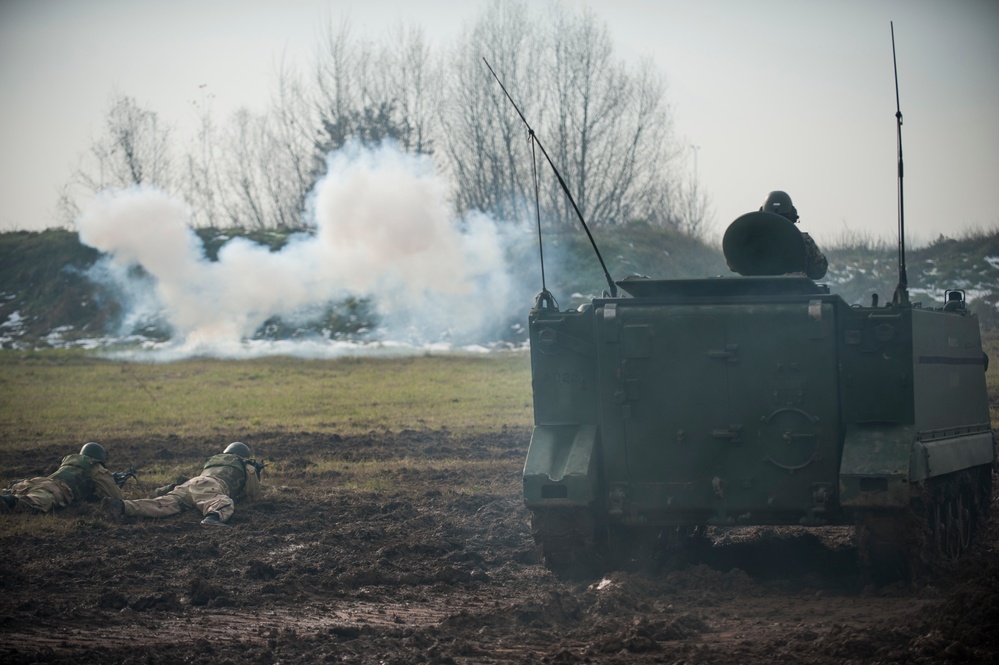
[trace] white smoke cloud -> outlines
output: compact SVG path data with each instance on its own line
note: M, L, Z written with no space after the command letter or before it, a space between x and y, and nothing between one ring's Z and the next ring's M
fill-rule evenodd
M316 232L293 235L278 252L238 237L221 246L216 261L207 259L202 242L189 226L192 211L185 202L149 186L103 192L76 220L80 241L106 254L101 278L118 286L127 309L125 321L132 324L156 310L172 329L172 339L159 353L174 358L189 355L247 356L270 352L289 353L289 343L269 345L248 339L272 316L293 321L347 296L371 299L382 325L372 336L382 348L427 348L431 345L460 345L487 342L518 309L526 309L528 301L514 292L513 281L504 261L504 236L499 226L483 214L454 219L446 186L430 158L402 152L389 143L370 150L353 144L329 156L327 173L310 196L305 216ZM310 355L338 355L346 352L342 345L311 340L302 353ZM132 267L141 266L147 276L141 278Z

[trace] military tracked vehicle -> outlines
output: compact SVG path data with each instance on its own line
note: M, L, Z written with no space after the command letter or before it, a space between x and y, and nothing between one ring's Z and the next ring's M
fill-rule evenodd
M878 577L906 577L938 562L956 559L969 550L990 502L997 446L990 425L985 376L988 359L983 351L977 318L968 311L961 289L948 290L940 309L910 302L905 268L901 112L897 103L899 281L891 301L881 307L875 294L867 306L853 306L812 278L806 241L791 220L763 209L735 219L726 232L722 248L735 276L692 280L627 279L614 282L566 184L529 124L529 138L547 159L593 245L609 287L603 296L572 310L560 310L544 284L529 317L535 424L523 475L524 500L532 515L534 536L549 567L563 573L586 573L633 564L704 533L708 526L771 525L855 525L861 562Z
M546 564L561 573L622 566L695 535L709 525L857 525L861 557L880 574L905 573L921 562L957 558L970 547L990 499L995 451L985 384L986 365L977 318L968 312L962 290L948 291L945 306L938 309L905 302L853 307L823 285L798 274L804 259L797 227L776 215L760 212L742 216L729 227L723 247L729 264L745 276L689 280L626 279L616 283L627 295L597 298L575 310L560 311L549 298L541 298L529 315L535 424L524 472L524 496Z

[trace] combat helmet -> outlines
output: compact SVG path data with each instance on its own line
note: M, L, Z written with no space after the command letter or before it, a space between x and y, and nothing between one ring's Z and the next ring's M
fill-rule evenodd
M248 459L252 457L252 453L249 447L244 443L236 441L238 442L233 442L227 446L223 452L226 454L234 454L244 459Z
M799 218L796 210L792 203L790 196L786 192L777 190L769 193L760 210L777 214L782 216L797 224Z
M81 449L79 454L92 458L101 463L106 465L107 461L107 455L106 451L102 445L96 442L87 442Z

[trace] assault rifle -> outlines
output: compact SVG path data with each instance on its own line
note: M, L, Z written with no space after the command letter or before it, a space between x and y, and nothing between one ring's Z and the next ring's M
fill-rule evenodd
M112 475L117 486L121 488L129 478L137 478L137 469L133 466L128 469L129 470L123 471L113 472Z
M268 465L264 462L255 460L256 459L245 459L243 463L250 465L255 469L258 480L259 480L261 472Z

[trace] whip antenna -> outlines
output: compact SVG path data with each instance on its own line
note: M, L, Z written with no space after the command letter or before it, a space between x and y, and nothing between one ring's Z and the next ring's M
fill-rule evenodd
M898 185L898 252L899 280L893 299L893 304L909 305L909 296L907 288L907 280L905 256L903 176L904 176L902 142L902 114L900 108L897 66L893 22L890 22L891 30L896 99L897 139Z
M537 231L538 235L540 266L542 282L542 291L539 296L539 300L546 300L551 306L554 302L554 298L551 295L546 286L544 257L540 215L539 184L539 179L537 169L537 161L535 147L535 139L532 131L531 136L532 162L532 178L535 192L536 204Z
M612 297L617 297L617 287L612 278L601 255L594 239L579 209L562 177L534 131L496 73L483 56L483 61L493 76L527 128L532 145L532 156L535 143L539 148L552 169L562 189L572 206L587 235L603 271L609 287L609 292ZM540 244L540 206L538 202L538 227ZM538 194L537 174L535 166L535 185L536 199ZM542 264L542 277L544 282L544 273Z

